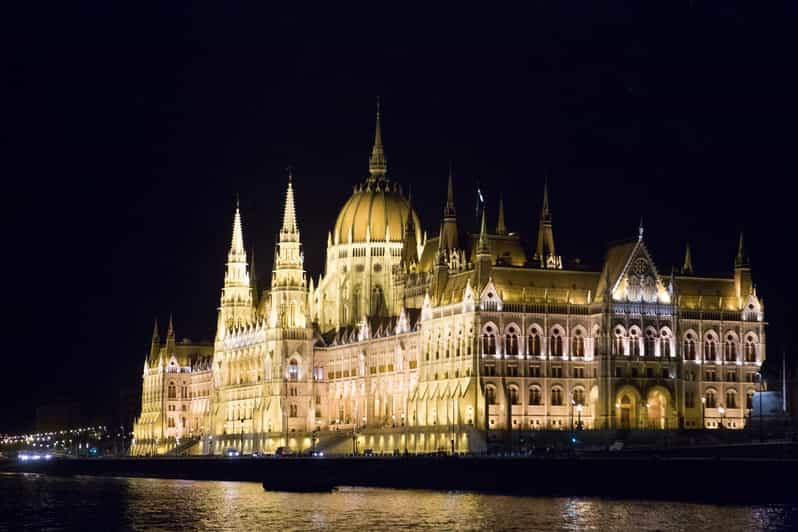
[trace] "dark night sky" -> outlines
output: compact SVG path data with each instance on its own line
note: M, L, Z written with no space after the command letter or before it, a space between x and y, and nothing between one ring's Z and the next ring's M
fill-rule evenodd
M759 293L765 297L771 357L776 358L785 339L795 252L794 222L796 50L793 40L795 12L770 3L683 1L633 7L591 2L536 2L525 11L441 12L422 11L288 14L264 6L255 10L164 6L127 11L101 3L52 7L35 12L3 14L2 173L5 191L6 338L0 388L0 431L30 428L35 405L60 400L114 401L117 388L137 388L155 314L163 325L173 311L179 337L212 337L236 192L240 193L247 245L256 247L260 278L267 279L285 185L285 166L294 165L298 212L308 267L315 278L321 271L326 235L353 185L366 176L376 94L384 101L384 135L391 176L412 189L426 230L437 231L449 159L453 160L461 219L471 220L475 179L487 184L490 212L503 191L510 229L534 236L544 174L549 173L556 242L563 256L599 264L606 242L635 235L642 214L648 242L661 273L680 263L685 241L690 239L697 271L731 273L738 231L745 231Z

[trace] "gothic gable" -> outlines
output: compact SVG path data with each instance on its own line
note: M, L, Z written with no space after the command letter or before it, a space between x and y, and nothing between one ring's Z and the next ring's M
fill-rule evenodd
M483 310L501 311L503 304L502 300L492 278L491 277L480 295L480 308Z
M659 274L652 258L645 245L642 241L638 241L626 258L622 268L615 279L610 278L612 299L616 301L625 301L655 303L660 302L669 302L670 298L665 284Z

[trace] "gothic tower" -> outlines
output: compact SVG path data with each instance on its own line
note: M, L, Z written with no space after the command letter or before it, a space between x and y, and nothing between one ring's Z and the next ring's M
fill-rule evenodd
M270 304L266 333L265 360L267 380L264 393L271 398L265 402L263 414L263 427L267 432L312 431L315 412L310 401L314 391L313 367L313 333L308 303L308 287L296 214L292 177L289 173L282 225L275 251L274 267L271 279Z
M217 338L223 337L225 330L234 327L239 327L250 322L253 317L253 301L246 253L244 247L242 225L239 205L237 201L233 225L231 244L226 265L226 270L219 311L219 322L217 330Z
M548 188L547 182L544 183L543 201L539 224L537 246L535 255L535 259L542 268L549 268L562 269L561 258L556 254L554 242L552 218L549 207Z

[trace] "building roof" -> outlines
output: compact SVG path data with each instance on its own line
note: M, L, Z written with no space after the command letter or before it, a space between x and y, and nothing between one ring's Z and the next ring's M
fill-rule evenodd
M412 212L417 241L421 240L420 228L421 224L418 216L411 208L398 185L388 180L381 180L374 182L368 181L356 187L352 195L342 208L337 218L333 233L334 243L347 243L351 232L352 242L381 241L386 240L386 228L391 241L402 242L409 211Z

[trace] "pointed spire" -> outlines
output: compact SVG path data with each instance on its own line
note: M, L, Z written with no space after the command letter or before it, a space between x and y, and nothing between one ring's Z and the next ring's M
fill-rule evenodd
M735 260L735 267L738 268L747 267L749 264L749 259L746 251L744 245L744 238L742 230L739 235L738 248L737 254Z
M244 247L242 225L240 211L239 201L237 197L236 202L236 209L234 217L233 230L232 235L230 252L229 253L230 257L239 257L245 255Z
M295 202L292 181L292 171L290 167L288 169L288 180L284 210L283 223L281 229L281 239L284 235L291 234L297 234L298 232L296 217Z
M449 167L448 183L447 194L447 198L446 203L444 209L444 218L454 218L456 215L456 210L454 198L453 183L453 178L452 165L450 160Z
M540 217L536 250L535 256L535 260L539 262L540 267L545 268L561 268L561 258L556 254L554 242L552 219L549 203L548 184L548 176L544 180L543 200Z
M248 321L252 308L252 299L249 272L247 272L248 262L244 245L240 207L238 201L237 202L234 220L230 251L229 250L220 304L221 311L220 319L224 326L230 327L243 321ZM217 330L217 335L222 333Z
M459 248L455 201L454 201L453 178L452 167L450 161L447 188L446 201L444 205L441 230L439 234L440 242L447 251L451 252Z
M490 254L490 250L489 245L487 232L486 213L486 209L483 209L481 220L481 225L477 253L479 255L483 255Z
M682 273L687 274L693 274L693 269L690 244L689 245L689 241L686 244L685 252L684 261L682 269Z
M166 341L166 348L168 354L173 354L175 347L175 335L172 316L170 312Z
M503 200L503 196L500 194L499 205L499 210L497 226L496 232L500 235L506 235L508 231L506 226Z
M157 316L154 321L154 325L150 351L149 356L149 361L154 361L157 357L158 353L160 349L160 338L159 334Z
M548 175L544 179L543 203L542 204L541 219L545 219L550 218L549 198L548 191Z
M378 96L377 103L375 137L369 164L370 179L373 180L386 177L387 171L387 163L384 152L381 130L381 114L380 101Z
M643 217L641 216L639 225L638 230L638 240L641 241L643 240L644 230L643 221Z

